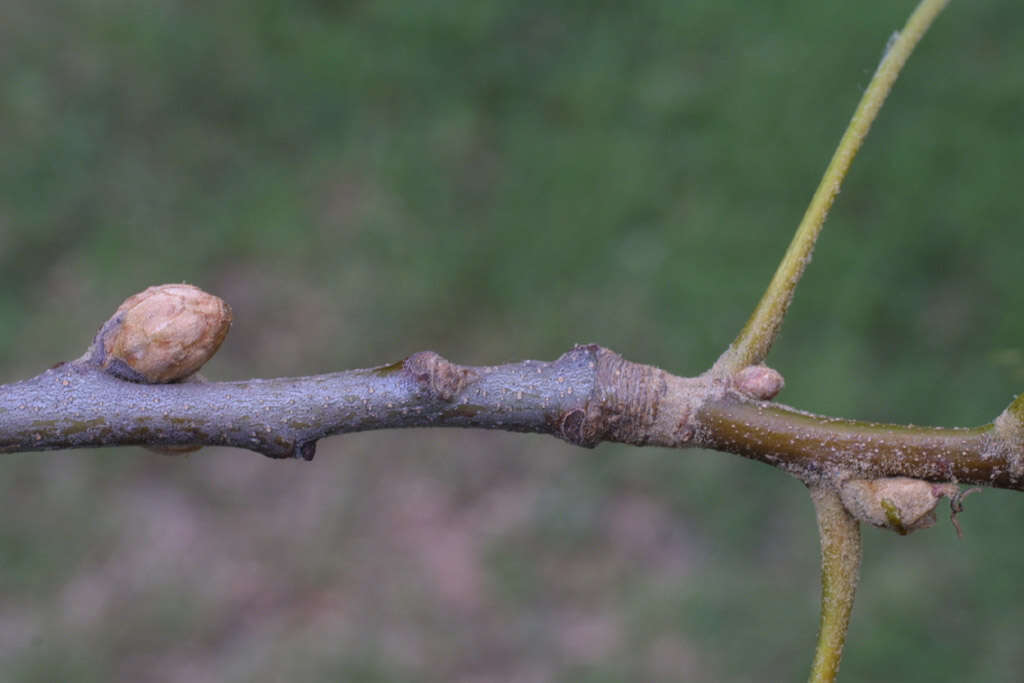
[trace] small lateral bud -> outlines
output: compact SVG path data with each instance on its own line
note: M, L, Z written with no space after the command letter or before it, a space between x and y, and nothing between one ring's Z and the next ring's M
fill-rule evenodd
M746 395L759 400L769 400L775 397L784 387L784 379L778 371L763 365L751 365L740 370L734 377L734 384L737 390Z
M936 520L935 507L943 497L954 499L959 493L958 487L953 483L938 484L911 478L896 477L872 480L850 479L843 483L840 489L840 498L847 510L857 519L878 527L892 530L902 535L933 526Z
M145 383L166 383L181 380L193 374L213 356L227 335L232 319L231 310L223 300L191 285L179 284L166 284L149 288L128 298L98 333L94 347L94 352L104 370L122 379Z

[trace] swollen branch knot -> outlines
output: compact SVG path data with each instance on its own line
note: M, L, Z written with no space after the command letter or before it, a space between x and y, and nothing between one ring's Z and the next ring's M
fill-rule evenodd
M593 371L593 389L583 404L563 414L556 435L576 445L590 448L604 440L635 445L683 446L693 439L695 431L693 420L695 405L706 390L703 379L675 377L656 367L629 361L609 349L595 345L576 347L562 358L586 363Z
M422 351L409 356L404 362L404 367L414 380L429 390L432 395L445 402L452 402L475 376L471 370L454 364L435 352L431 351Z
M654 367L628 361L618 354L604 347L596 347L597 371L595 391L587 407L587 421L592 437L640 445L645 444L650 438L649 431L659 415L660 401L666 390L665 373Z
M839 489L840 498L844 506L856 519L904 535L933 526L936 521L935 508L940 500L947 497L951 499L952 521L959 534L960 529L955 516L963 507L960 503L962 496L957 485L952 483L935 483L904 477L894 477L870 480L850 479L842 483Z

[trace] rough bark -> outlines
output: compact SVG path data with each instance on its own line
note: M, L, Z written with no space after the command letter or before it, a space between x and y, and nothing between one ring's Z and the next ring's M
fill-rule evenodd
M403 427L467 427L550 434L580 446L592 447L603 441L674 447L685 445L694 435L692 417L706 381L677 377L651 366L634 363L601 346L578 346L552 362L526 361L506 365L479 367L455 365L432 351L419 352L396 364L308 377L233 382L148 384L126 381L104 371L93 355L58 366L30 380L0 386L0 452L138 444L151 446L218 445L245 448L273 457L313 458L316 440L333 434Z
M118 445L175 446L221 445L244 448L275 458L313 459L317 440L327 436L367 430L418 427L465 427L549 434L579 446L592 447L604 441L673 448L696 446L736 453L787 470L809 484L838 483L850 478L906 477L1016 489L1024 489L1024 429L1016 413L1008 410L996 423L966 430L877 424L820 416L759 400L743 381L706 374L691 378L676 376L652 366L632 362L599 345L577 346L553 362L525 361L503 365L477 367L454 364L432 351L419 352L391 365L305 377L222 382L184 381L166 384L132 382L105 371L96 351L25 381L0 386L0 453Z

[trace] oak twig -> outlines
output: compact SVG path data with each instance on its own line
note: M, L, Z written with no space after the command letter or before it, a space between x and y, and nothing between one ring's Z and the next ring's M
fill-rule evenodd
M606 441L645 446L712 448L742 455L789 471L806 482L825 481L839 471L865 478L897 476L1024 490L1024 426L1010 409L992 424L965 430L868 423L816 415L750 397L736 386L709 376L679 377L652 366L632 362L601 346L578 346L552 362L530 361L485 367L459 366L428 350L391 365L307 377L218 382L137 383L104 371L101 359L93 354L58 366L34 378L0 386L0 453L120 445L178 446L215 445L245 448L272 457L312 458L317 440L333 434L408 427L465 427L548 434L587 448Z
M428 350L391 365L308 377L224 382L145 384L120 379L101 369L102 362L89 355L26 381L0 386L0 452L138 444L163 446L218 445L245 448L276 458L292 456L312 460L316 441L328 435L378 429L433 426L470 427L550 434L583 447L606 441L671 447L685 445L693 436L692 416L706 380L677 377L651 366L629 362L607 349L593 345L576 347L553 362L526 361L499 366L473 367L456 365Z
M1021 480L1020 450L993 441L994 427L950 431L835 421L826 427L818 417L787 410L753 409L749 405L712 403L707 406L707 420L719 428L705 426L714 446L783 466L812 486L823 552L821 634L810 680L831 682L836 676L853 599L860 548L858 523L843 505L837 489L848 467L867 479L890 476L895 471L904 469L908 460L915 462L919 473L912 478L956 481L966 472L968 478L984 473L990 485L1015 487ZM907 59L948 0L921 0L902 31L893 36L846 129L793 238L768 287L742 330L710 371L713 376L729 379L763 362L774 343L827 216L853 160ZM852 555L855 545L857 558L851 574L835 555ZM817 444L815 459L803 458L803 447L809 439ZM903 529L900 516L895 514L893 528ZM1005 467L991 468L991 460L1000 460Z
M20 382L0 386L0 453L123 445L184 449L213 445L245 448L270 457L313 460L318 440L327 436L369 430L414 427L465 427L548 434L579 446L593 447L604 441L666 448L703 447L738 454L785 470L808 484L817 515L822 553L822 603L819 639L810 680L823 683L836 678L856 589L861 555L860 520L905 534L932 524L936 500L951 497L954 513L961 508L960 483L1024 491L1024 395L991 423L980 427L947 429L874 423L820 416L769 402L784 386L781 374L761 364L773 344L844 177L910 53L948 0L922 0L902 31L890 43L843 136L774 277L743 329L710 370L696 377L680 377L649 365L631 362L601 345L578 345L552 362L531 361L480 367L458 365L429 350L389 365L307 377L208 382L193 374L220 346L231 323L231 310L224 302L188 285L161 285L129 298L103 326L86 355Z
M733 374L748 366L762 362L771 349L804 271L811 258L814 246L829 211L840 189L842 182L900 72L915 47L948 0L923 0L912 14L903 30L894 36L862 97L783 258L764 294L738 336L715 364L715 372L724 375Z
M822 567L821 574L821 612L818 642L809 679L811 683L831 683L837 676L858 582L861 557L861 539L859 523L844 506L835 490L831 488L811 487L811 497L815 508L821 542Z

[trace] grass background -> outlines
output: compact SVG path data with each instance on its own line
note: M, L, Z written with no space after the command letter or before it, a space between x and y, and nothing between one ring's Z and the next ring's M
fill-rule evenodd
M490 0L127 2L121 0L12 0L0 10L0 381L15 381L82 352L95 330L124 297L154 283L186 280L225 297L237 323L207 375L216 379L312 373L386 363L427 347L467 364L555 357L577 342L595 342L682 374L706 369L739 328L764 287L889 36L911 10L911 2L514 2ZM765 466L713 453L601 447L588 452L542 437L442 430L356 435L324 441L313 464L269 461L241 451L207 449L187 459L164 458L136 448L6 456L0 472L0 679L12 681L758 681L803 679L817 626L817 546L811 507L799 484ZM788 378L782 401L818 412L902 422L966 425L989 421L1024 385L1020 179L1024 174L1023 6L1004 0L953 3L913 57L841 194L771 362ZM989 491L969 499L959 542L948 523L906 539L868 528L862 583L842 680L1015 681L1022 667L1019 530L1024 497Z

